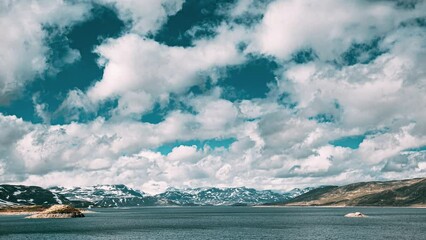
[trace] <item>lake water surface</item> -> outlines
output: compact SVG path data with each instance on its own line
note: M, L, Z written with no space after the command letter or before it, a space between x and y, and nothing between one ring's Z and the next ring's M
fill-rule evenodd
M143 239L376 239L393 239L426 240L426 209L402 208L330 208L308 207L279 207L267 208L245 207L154 207L148 208L113 209L95 209L99 213L86 214L86 218L74 219L26 219L22 216L0 216L0 239ZM370 216L367 218L344 218L345 213L359 211Z

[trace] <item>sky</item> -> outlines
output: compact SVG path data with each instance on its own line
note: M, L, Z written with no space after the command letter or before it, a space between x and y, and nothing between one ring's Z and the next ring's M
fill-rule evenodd
M4 0L0 5L0 182L44 186L83 186L101 184L122 184L151 193L158 193L169 187L231 187L244 186L260 189L289 190L295 187L344 184L361 181L399 179L426 176L426 0L321 0L45 0Z

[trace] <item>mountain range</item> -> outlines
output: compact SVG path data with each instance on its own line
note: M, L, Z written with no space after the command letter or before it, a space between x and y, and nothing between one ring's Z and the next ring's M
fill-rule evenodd
M71 204L77 207L125 207L148 206L198 206L225 205L230 206L263 205L304 206L426 206L426 178L418 178L403 180L362 182L341 186L322 186L315 188L294 189L288 192L279 192L268 190L259 190L244 187L226 188L187 188L183 189L169 188L163 193L152 195L120 184L116 185L100 185L85 187L74 187L70 188L60 187L53 187L46 189L35 186L11 185L0 185L0 206L29 205Z
M55 193L43 188L35 186L13 185L0 185L0 206L17 205L40 205L63 204L69 204L70 202L67 198L62 195Z
M320 187L294 198L283 204L289 206L426 206L426 178L417 178L412 179L389 181L383 181L363 182L351 184L343 186L328 186Z
M143 206L147 206L168 205L167 199L160 199L138 190L133 189L121 184L116 185L100 185L84 187L74 187L70 188L60 187L52 187L47 189L56 194L63 196L71 201L75 206L82 207L92 206L97 207L120 207Z
M46 189L34 186L10 185L0 185L0 205L49 205L58 203L61 204L71 204L77 207L123 207L146 206L196 206L219 205L255 205L284 202L311 190L313 188L299 189L294 189L289 192L280 193L269 190L259 190L244 187L230 188L187 188L183 189L169 188L164 192L156 195L150 195L144 192L130 188L121 184L116 185L100 185L85 187L74 187L70 188L60 187L53 187Z
M299 189L294 189L290 192L280 193L269 190L258 190L251 188L239 187L237 188L193 188L181 189L169 188L163 193L156 195L159 199L165 199L177 205L258 205L268 203L277 203L286 201L307 192L313 188Z

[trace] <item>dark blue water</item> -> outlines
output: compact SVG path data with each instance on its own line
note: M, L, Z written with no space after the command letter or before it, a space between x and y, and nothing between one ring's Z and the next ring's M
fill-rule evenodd
M269 208L237 207L190 207L164 208L101 209L97 209L98 213L86 214L86 218L74 219L25 219L21 216L0 216L0 239L7 239L169 239L376 239L389 239L426 240L426 209L398 208L323 208L307 207L303 208L295 207ZM360 211L370 216L367 218L344 218L345 213Z

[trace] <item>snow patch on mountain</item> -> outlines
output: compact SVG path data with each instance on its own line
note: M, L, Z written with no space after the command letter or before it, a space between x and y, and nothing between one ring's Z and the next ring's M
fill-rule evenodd
M117 185L100 185L84 187L73 187L69 188L63 187L52 187L48 189L54 193L60 194L73 201L77 200L81 201L81 200L95 203L104 199L105 198L116 198L121 199L137 197L143 197L147 195L146 193L130 188L129 188L124 185L121 184Z
M294 189L288 192L280 192L269 190L258 190L251 188L244 187L224 188L211 187L197 188L186 188L182 189L174 188L168 188L165 192L152 196L142 191L130 188L121 184L116 185L101 185L82 187L52 187L47 190L39 187L33 186L0 185L0 205L10 205L14 204L25 205L72 204L77 207L117 207L150 206L177 205L181 206L202 205L257 205L279 203L285 202L289 200L313 189L314 188Z
M34 186L12 185L0 185L0 205L6 206L13 205L45 205L61 203L68 203L68 200L62 196L56 195L49 191L40 187Z
M0 207L5 206L10 206L19 205L16 203L7 201L0 199Z
M72 201L86 202L89 205L100 207L118 207L141 206L147 206L162 205L162 202L160 202L155 198L141 191L133 189L121 184L116 185L101 185L82 187L73 187L69 188L63 187L52 187L48 189L56 194L59 194L67 198Z
M258 190L251 188L242 187L230 188L214 188L189 188L183 189L169 188L163 193L156 195L157 197L166 199L178 205L256 205L268 203L274 203L283 202L291 198L296 192L291 194L274 192L270 190Z

